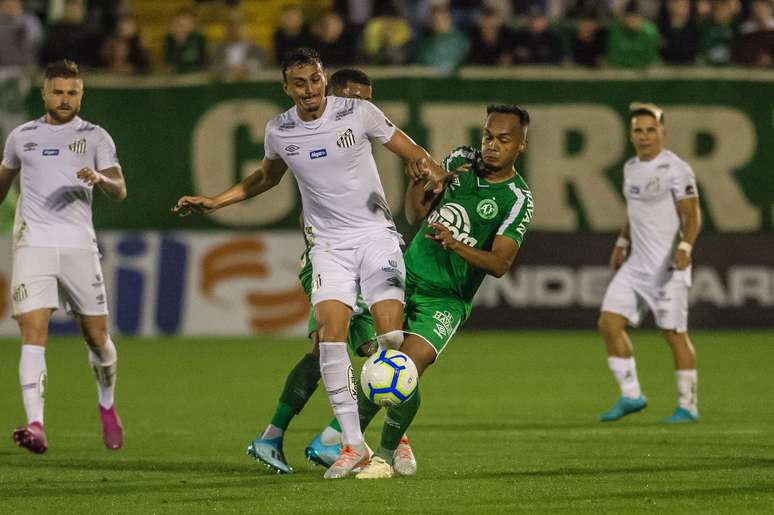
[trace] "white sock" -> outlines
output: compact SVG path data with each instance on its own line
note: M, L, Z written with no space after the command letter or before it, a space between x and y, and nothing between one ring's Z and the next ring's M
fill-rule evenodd
M641 396L641 391L637 376L635 361L633 357L626 358L614 357L608 357L608 361L609 367L619 384L622 397L637 398Z
M28 423L37 422L43 424L44 399L47 380L47 372L45 360L45 347L36 345L22 344L19 366L19 375L23 401Z
M353 374L351 364L345 342L320 342L320 366L322 378L335 415L342 429L342 439L344 444L359 447L363 445L363 437L360 427Z
M273 439L284 436L284 430L272 424L269 424L266 429L262 435L262 439Z
M341 443L342 437L341 432L329 426L327 426L323 431L320 436L321 442L325 445L335 445Z
M678 397L678 406L696 414L698 413L697 402L698 404L697 393L697 369L688 369L686 370L677 370L676 374Z
M89 355L89 362L94 372L97 384L99 403L103 408L108 409L114 405L114 394L117 375L117 350L109 335L106 342L102 347L90 348Z

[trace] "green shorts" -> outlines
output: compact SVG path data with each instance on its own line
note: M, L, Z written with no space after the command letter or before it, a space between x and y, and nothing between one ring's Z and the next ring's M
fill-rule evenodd
M360 296L358 296L356 305L353 311L353 315L350 321L348 336L348 346L355 355L364 356L360 351L362 344L369 342L375 342L376 336L373 320L368 307ZM312 267L311 262L308 258L307 250L301 257L302 267L299 278L307 298L311 299L312 273ZM318 329L314 314L313 306L310 307L307 329L307 333L309 337Z
M458 299L428 296L412 292L407 298L405 309L405 333L416 335L427 341L435 350L437 356L442 352L466 317L466 308L464 303Z

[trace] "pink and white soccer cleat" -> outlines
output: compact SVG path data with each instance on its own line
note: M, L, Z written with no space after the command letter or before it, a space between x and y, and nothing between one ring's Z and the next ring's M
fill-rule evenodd
M46 452L48 448L46 435L42 424L36 421L29 424L29 425L17 428L13 433L13 439L18 446L27 449L31 452L37 454L42 454Z
M115 409L115 404L108 409L104 409L101 405L98 405L102 425L103 439L104 443L107 448L113 450L117 450L121 448L123 444L123 427L120 419Z

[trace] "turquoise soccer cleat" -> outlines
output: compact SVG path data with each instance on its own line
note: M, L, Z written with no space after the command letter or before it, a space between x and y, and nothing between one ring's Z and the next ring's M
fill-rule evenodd
M605 422L618 420L627 415L643 410L647 405L646 399L642 394L637 398L621 397L611 409L605 412L600 415L600 421Z
M674 410L672 415L662 420L662 422L669 424L691 423L699 421L699 417L698 413L694 413L684 408L679 407Z
M318 465L328 468L336 462L341 450L341 444L327 445L322 443L320 435L319 433L309 444L305 450L305 455L308 460Z
M283 453L282 442L282 438L266 439L257 437L247 446L247 454L266 465L268 469L279 474L288 474L293 473L293 469L288 464Z

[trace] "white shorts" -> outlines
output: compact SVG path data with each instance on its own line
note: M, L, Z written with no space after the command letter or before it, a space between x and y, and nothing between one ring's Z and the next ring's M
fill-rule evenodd
M11 289L14 317L38 309L56 309L63 308L72 313L93 316L108 315L106 292L98 252L88 249L56 247L20 247L15 250Z
M688 289L690 282L690 272L684 271L675 271L670 279L664 283L658 284L640 277L623 266L616 274L608 287L602 304L601 311L613 312L626 317L632 326L638 326L648 311L652 311L657 326L662 329L673 330L681 333L687 331L688 321Z
M398 300L404 303L405 267L398 238L391 236L384 236L350 249L323 249L313 246L309 254L313 269L311 301L313 305L326 300L337 300L351 307L355 307L358 294L362 295L364 301L369 307L378 302L385 300Z

